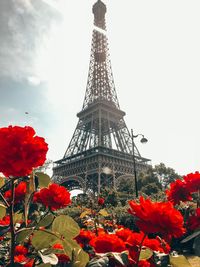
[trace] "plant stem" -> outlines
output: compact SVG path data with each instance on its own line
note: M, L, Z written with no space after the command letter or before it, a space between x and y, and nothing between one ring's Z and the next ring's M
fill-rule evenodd
M136 266L138 266L140 255L141 249L144 241L146 237L146 236L145 232L144 235L140 243L138 250L139 252L138 257L136 262Z
M11 201L9 210L10 220L10 225L11 237L10 254L10 266L14 266L14 260L15 244L15 236L14 219L14 206L15 190L15 183L13 179L11 182Z
M94 223L96 236L98 236L98 230L97 226L98 220L98 215L95 213Z
M197 208L199 208L200 206L200 190L198 190L197 197Z
M7 208L9 208L10 205L9 204L5 198L4 197L2 193L0 191L0 196Z

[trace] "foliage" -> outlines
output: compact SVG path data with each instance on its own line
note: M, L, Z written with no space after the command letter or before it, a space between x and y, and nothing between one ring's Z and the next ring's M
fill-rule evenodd
M181 178L181 175L177 174L173 168L167 167L166 167L164 163L160 163L160 164L154 166L153 171L156 176L161 184L162 184L163 188L166 189L170 183L174 182L177 179Z
M130 178L125 177L127 178L122 178L119 182L118 187L118 191L121 192L125 192L127 194L134 194L135 192L135 183L133 177L128 177Z

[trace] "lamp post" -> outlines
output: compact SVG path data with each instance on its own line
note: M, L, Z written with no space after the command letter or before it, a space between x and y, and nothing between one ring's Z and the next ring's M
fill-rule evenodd
M133 160L134 174L135 186L136 198L138 198L138 190L137 175L136 167L135 152L135 147L134 138L137 138L138 136L142 136L141 140L139 141L142 143L147 143L148 141L144 136L143 134L139 134L135 135L133 133L133 129L131 129L131 136L132 144L132 148L133 154L132 152Z

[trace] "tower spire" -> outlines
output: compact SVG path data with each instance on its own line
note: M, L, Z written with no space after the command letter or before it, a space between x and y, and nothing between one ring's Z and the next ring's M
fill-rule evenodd
M105 16L107 9L106 10L106 5L100 0L98 0L93 6L93 11L92 9L94 16L94 25L95 25L100 28L105 30Z
M119 108L119 104L116 93L113 77L109 53L108 42L106 34L106 30L105 15L107 10L105 4L100 0L98 0L93 6L92 10L94 15L94 27L92 41L89 70L88 79L85 97L83 105L83 109L86 109L87 107L95 102L103 101L107 101L111 105Z

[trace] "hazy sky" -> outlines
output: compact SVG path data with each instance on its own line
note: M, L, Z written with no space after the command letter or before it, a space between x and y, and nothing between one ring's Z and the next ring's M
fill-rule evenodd
M200 114L199 110L200 92L200 0L166 0L105 0L107 7L107 26L112 66L116 88L121 108L127 114L125 118L128 128L133 128L135 134L142 132L149 141L145 146L136 141L139 150L143 156L152 159L153 165L163 162L181 174L200 170ZM48 158L55 160L62 158L78 122L76 115L81 109L86 88L93 23L92 6L95 0L0 0L0 126L13 125L32 125L36 130L38 135L44 136L49 144L49 151Z

